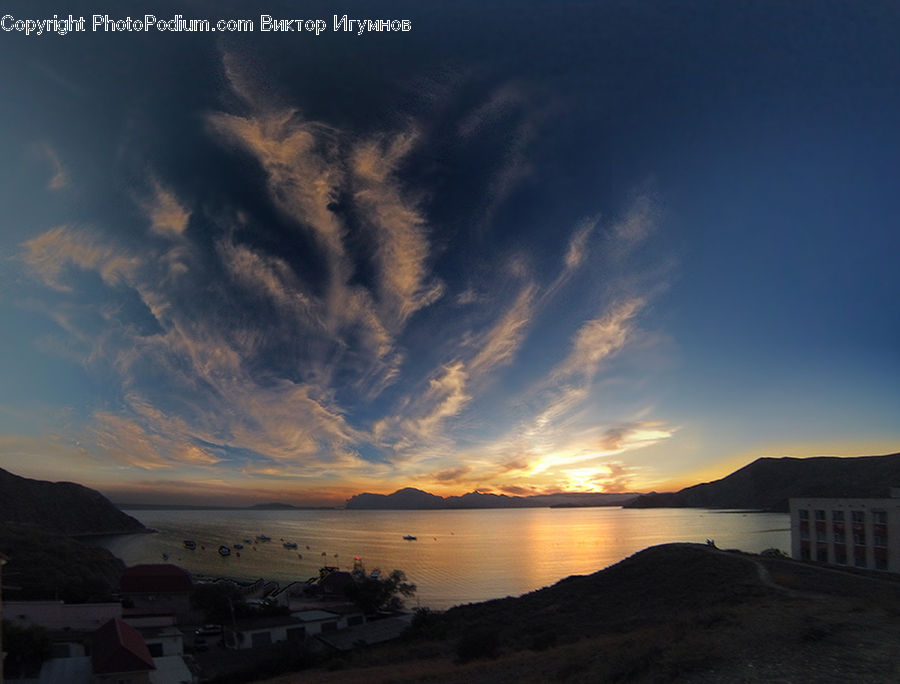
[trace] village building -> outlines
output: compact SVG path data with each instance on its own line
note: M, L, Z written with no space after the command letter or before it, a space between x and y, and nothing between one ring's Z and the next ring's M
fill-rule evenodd
M362 625L365 621L364 615L356 608L345 604L331 609L311 608L294 612L289 615L238 620L224 630L223 640L226 647L238 650L253 648L288 641L301 642L308 638L340 631L356 625Z
M791 528L791 554L793 558L864 569L900 572L900 488L891 488L891 498L796 498L789 501Z
M30 684L92 684L109 681L149 682L153 684L179 684L193 681L194 676L184 660L184 639L173 614L135 614L123 617L121 604L66 604L56 601L16 601L7 603L6 619L22 626L37 626L45 628L51 640L50 656L42 665L36 679L28 680ZM132 675L115 668L129 664L137 667ZM147 670L141 669L149 663L154 666Z
M129 567L124 570L120 582L120 594L131 610L141 613L151 612L160 614L173 613L179 622L188 623L196 620L198 616L191 604L191 594L194 585L193 578L187 570L173 564L146 564Z
M67 604L62 601L52 600L34 600L32 601L7 601L5 608L5 619L15 624L26 626L34 625L42 627L50 631L65 630L88 632L96 630L111 619L122 618L123 612L121 603L116 602L77 604Z
M141 634L137 629L118 619L112 619L93 634L91 662L96 684L102 684L109 682L115 684L126 681L130 684L153 684L149 674L157 668Z

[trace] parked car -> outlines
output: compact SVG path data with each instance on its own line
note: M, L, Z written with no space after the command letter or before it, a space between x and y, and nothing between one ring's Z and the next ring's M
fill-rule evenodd
M207 624L195 630L195 635L217 635L222 634L222 626L213 624Z

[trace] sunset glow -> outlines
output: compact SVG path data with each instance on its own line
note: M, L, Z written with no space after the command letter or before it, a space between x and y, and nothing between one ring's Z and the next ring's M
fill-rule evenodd
M312 1L302 11L328 19L329 32L300 38L286 33L0 35L0 63L6 91L0 113L0 212L0 466L27 477L84 482L120 502L340 504L352 494L415 487L445 496L474 491L523 495L565 491L650 491L721 477L762 455L867 455L900 450L900 230L898 224L900 137L900 19L844 8L853 21L795 3L745 5L740 23L711 1L697 15L666 3L526 3L514 12L504 3L356 3L360 11L411 21L412 30L375 36L331 31L331 5ZM190 9L197 17L243 18L229 3L197 2ZM27 12L75 12L38 1Z

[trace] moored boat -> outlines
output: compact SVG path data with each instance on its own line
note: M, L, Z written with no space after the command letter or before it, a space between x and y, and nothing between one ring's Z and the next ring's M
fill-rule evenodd
M417 537L412 535L405 535L404 534L403 539L409 541L417 540Z
M295 542L287 541L283 543L284 548L289 549L297 549L298 547L297 543Z
M197 546L196 542L193 540L185 540L184 539L183 544L185 548L191 550L195 550Z
M271 537L268 536L264 534L259 534L261 535L256 535L256 541L259 542L266 542L271 541Z
M222 557L231 555L231 550L228 546L224 545L222 545L218 548L218 552Z

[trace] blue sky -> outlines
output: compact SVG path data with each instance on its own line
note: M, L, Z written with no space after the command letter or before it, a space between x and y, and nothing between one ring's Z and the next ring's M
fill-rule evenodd
M350 16L411 19L409 33L296 35L260 33L257 9L242 3L196 3L176 11L190 18L256 18L253 34L0 34L0 65L7 92L0 110L2 229L0 233L0 465L25 476L82 481L121 501L338 502L352 493L415 486L437 493L661 490L721 476L759 456L864 455L897 451L900 440L899 174L900 13L889 5L788 2L496 2L303 4L304 17ZM89 3L27 4L5 10L17 18L101 12ZM149 1L128 11L172 17L174 9ZM270 3L264 11L278 17L295 17L296 3Z

